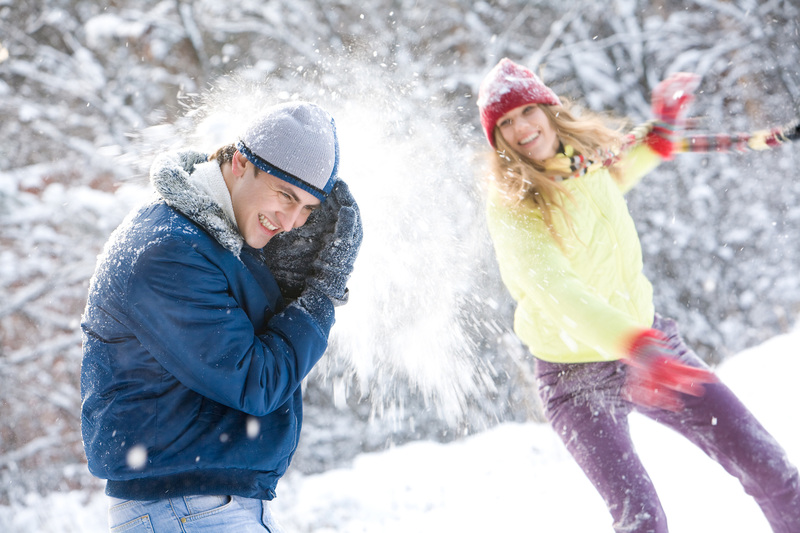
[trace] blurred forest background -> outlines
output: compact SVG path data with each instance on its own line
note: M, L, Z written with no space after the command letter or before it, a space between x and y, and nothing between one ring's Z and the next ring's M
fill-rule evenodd
M148 196L147 169L154 151L191 141L198 127L214 138L214 112L248 113L257 94L267 103L301 97L328 107L342 127L342 169L364 207L366 238L352 283L354 306L342 317L328 357L307 382L306 425L294 468L311 473L345 463L356 454L415 439L452 440L505 420L531 420L538 416L530 375L530 357L509 332L513 307L497 275L481 214L482 138L475 103L480 78L503 56L538 69L556 92L592 109L630 118L632 124L649 119L649 91L668 74L679 70L698 73L704 78L694 108L701 130L715 132L747 131L791 123L800 106L800 7L796 0L573 0L431 0L333 0L110 0L0 0L0 504L13 504L29 493L101 487L86 471L80 439L80 316L97 254L110 233L134 204ZM678 319L687 340L711 364L792 327L800 310L800 156L796 145L756 154L688 154L661 166L628 196L644 245L646 271L654 283L658 311Z

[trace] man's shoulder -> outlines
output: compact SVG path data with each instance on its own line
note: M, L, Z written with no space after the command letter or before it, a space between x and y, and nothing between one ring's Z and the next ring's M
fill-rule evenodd
M192 247L203 247L207 241L214 240L195 223L177 210L160 200L142 206L130 213L111 235L105 247L105 255L121 260L128 264L135 263L145 251L160 248L174 248L181 243L185 243Z
M164 200L158 200L142 207L130 215L127 226L120 229L134 238L149 239L156 237L174 237L181 238L186 236L195 237L208 236L198 224L173 207L169 206Z

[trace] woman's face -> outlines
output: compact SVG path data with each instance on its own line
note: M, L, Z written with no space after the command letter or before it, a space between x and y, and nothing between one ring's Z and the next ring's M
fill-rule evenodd
M513 109L498 119L496 125L505 141L519 154L537 161L543 161L556 155L560 144L554 127L546 114L538 104L526 104Z

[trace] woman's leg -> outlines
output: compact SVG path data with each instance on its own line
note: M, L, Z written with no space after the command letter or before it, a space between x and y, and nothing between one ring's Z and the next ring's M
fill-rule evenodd
M774 532L779 533L800 532L800 483L797 470L789 461L784 451L728 387L721 383L706 385L706 394L699 398L684 396L685 408L677 413L660 410L637 408L647 416L674 429L696 445L740 481L745 491L754 498L763 511ZM653 326L667 334L673 349L686 364L704 366L703 362L683 342L673 321L659 317Z
M654 487L635 451L630 436L627 416L632 408L619 397L625 373L620 362L574 364L558 364L545 362L537 359L535 363L537 380L546 416L574 458L603 498L614 520L614 530L618 533L664 533L668 531L665 516Z

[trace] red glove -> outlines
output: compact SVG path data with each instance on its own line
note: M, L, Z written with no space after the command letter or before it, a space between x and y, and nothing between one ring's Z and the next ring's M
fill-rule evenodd
M653 91L651 98L652 111L656 121L652 131L646 137L646 143L664 159L671 159L674 152L674 144L677 137L676 133L684 129L686 120L685 116L689 106L694 98L694 92L699 85L701 79L698 75L690 73L676 73L659 83Z
M680 397L681 393L699 397L705 394L704 384L716 382L717 378L711 371L687 365L678 361L669 346L666 338L659 330L649 329L637 335L629 349L629 357L623 360L629 367L624 393L630 401L643 406L660 408L679 412L684 406Z

